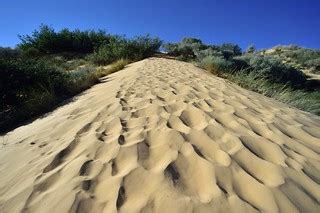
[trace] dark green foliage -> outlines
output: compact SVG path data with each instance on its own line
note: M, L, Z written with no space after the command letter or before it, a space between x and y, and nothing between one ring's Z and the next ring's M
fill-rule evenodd
M103 44L106 44L112 42L117 39L118 36L114 36L107 34L102 30L95 31L91 30L84 31L76 30L72 31L66 28L58 32L55 32L54 29L46 25L41 25L39 30L36 30L30 35L19 36L22 42L17 46L26 54L32 56L37 56L47 54L52 54L66 52L73 52L86 54L93 52L97 48Z
M223 56L226 60L230 59L235 56L241 55L241 49L238 45L230 43L226 43L221 45L222 46L212 45L204 45L200 39L192 38L184 38L181 42L177 43L168 43L163 46L166 51L169 55L176 56L177 56L184 59L185 60L196 60L200 61L206 57L207 56Z
M178 47L178 43L167 43L163 44L163 47L165 51L166 51L168 55L177 56L179 55Z
M200 66L205 69L209 71L214 74L219 75L224 72L232 72L233 70L233 64L232 62L227 60L223 57L219 56L205 56L200 62Z
M16 49L4 48L0 48L0 132L13 127L20 122L47 111L61 101L86 89L98 82L98 78L106 74L111 73L123 68L129 61L118 59L128 59L134 61L148 57L154 54L160 47L162 42L158 39L147 36L142 36L132 39L128 39L122 36L105 34L107 32L100 30L96 31L90 30L85 31L64 29L58 32L46 25L42 25L30 35L20 36L21 42ZM88 67L88 61L85 59L89 59L96 64L109 64L116 61L109 69L102 71L92 67Z
M225 43L220 46L212 45L206 45L201 42L201 40L193 38L185 38L179 43L171 43L164 45L165 48L168 54L178 56L179 59L186 60L195 60L199 62L201 66L216 74L223 72L227 72L231 73L240 70L245 69L249 72L254 72L258 73L271 81L289 84L296 86L304 84L306 80L305 74L291 66L285 64L280 60L271 56L263 56L256 54L254 46L249 46L249 54L242 55L241 49L238 45L230 43Z
M148 36L142 36L130 39L116 35L111 35L102 30L95 31L91 30L84 31L76 30L72 31L68 29L63 29L59 32L55 32L54 29L46 25L42 25L39 30L35 30L31 35L20 36L21 42L18 46L26 56L39 57L39 56L57 54L63 55L67 58L74 58L73 55L78 56L82 54L88 54L92 53L94 54L88 57L96 64L107 64L123 58L133 59L136 60L148 57L156 52L160 47L162 42L158 38L153 39Z
M247 63L249 67L249 71L259 73L270 80L276 82L284 83L288 83L294 86L304 84L306 81L306 76L300 71L288 65L281 62L281 60L271 56L253 55L249 54L249 55L242 56L240 57L236 57L237 62L241 61Z
M94 63L100 65L110 64L111 63L121 59L126 59L136 61L150 56L154 54L158 51L160 47L162 42L157 38L153 39L148 36L140 36L129 40L124 38L120 38L116 41L111 43L100 46L100 48L92 54L88 56L88 59Z
M129 45L128 47L130 51L128 51L127 56L128 56L127 59L136 60L141 60L141 59L149 57L156 53L158 51L162 44L162 41L158 38L150 38L148 34L147 36L140 36L135 38L131 40L128 41Z
M305 75L299 70L287 64L285 64L278 58L274 56L265 56L257 53L253 47L250 47L246 54L241 56L241 50L237 45L229 44L225 44L220 46L214 46L208 47L203 50L199 50L195 55L198 62L201 67L217 75L228 79L244 87L271 97L298 108L319 115L320 113L320 90L313 90L308 83ZM306 60L305 63L310 63L310 66L317 67L319 62L316 58L309 60L311 58L310 54L316 54L309 51L302 51L304 54L299 53L299 48L295 46L291 46L289 51L284 51L282 48L278 47L278 53L287 53L291 51L296 52L297 50L300 56L294 55L301 60Z
M17 49L5 48L0 48L0 132L13 127L23 121L47 111L66 98L76 94L98 82L98 78L124 68L129 61L136 61L151 56L158 51L162 43L158 38L151 38L147 36L142 36L131 39L116 35L111 35L102 30L95 31L91 30L86 31L63 29L57 32L52 28L43 24L39 29L34 31L31 35L20 36L21 41ZM168 43L163 46L169 55L175 56L181 60L198 62L204 68L218 75L232 79L241 85L291 104L300 108L319 114L319 91L312 92L303 90L306 80L305 75L297 69L285 64L274 56L261 56L260 52L256 52L252 45L243 56L240 47L235 44L227 43L220 45L205 45L200 39L192 38L184 38L180 43ZM276 54L285 56L288 61L298 63L314 72L320 72L320 50L306 49L291 45L286 47L278 46ZM99 65L112 64L107 68L96 68L87 66L89 61ZM299 102L292 99L298 99L300 95L304 95L304 99ZM281 90L281 85L285 85L286 91Z
M247 54L252 54L256 52L256 49L254 45L250 45L250 47L249 45L246 51Z
M21 51L19 49L15 49L9 48L0 47L0 59L10 59L17 58L21 56Z
M175 56L179 56L183 59L193 59L196 57L196 53L200 51L206 49L206 46L202 44L202 41L198 39L194 38L183 38L181 42L179 43L170 43L164 44L164 48L168 53L170 55Z
M97 78L93 75L86 73L76 75L76 72L71 73L60 70L45 60L41 59L36 59L17 58L15 59L0 59L0 132L11 127L24 120L32 117L48 110L58 102L87 88L97 82Z
M320 73L320 51L316 49L300 48L296 46L291 46L287 47L282 47L284 50L282 54L289 58L294 62L298 64L307 68L311 69L312 72L316 73Z
M307 67L311 68L311 70L313 73L320 74L320 56L319 58L313 59L308 60L305 64Z
M230 59L235 56L238 56L242 54L241 48L236 44L229 43L225 43L221 45L220 50L223 54L225 59L229 60Z
M195 52L196 57L198 61L202 61L205 57L211 56L218 57L224 57L222 52L217 48L215 47L210 46L205 49L201 50Z

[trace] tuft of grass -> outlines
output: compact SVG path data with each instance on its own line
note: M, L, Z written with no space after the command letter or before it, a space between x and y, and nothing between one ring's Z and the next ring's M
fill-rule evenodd
M121 59L117 61L110 65L109 69L108 67L109 73L110 74L123 69L124 67L125 69L125 66L129 64L129 61L125 59Z
M84 90L89 88L95 84L99 82L99 80L96 74L96 68L91 66L87 66L85 67L81 67L73 71L69 72L70 78L69 77L68 91L72 94L76 94Z
M101 78L102 77L118 71L124 69L127 64L129 64L129 61L125 59L121 59L105 67L101 67L97 69L95 75L99 78Z

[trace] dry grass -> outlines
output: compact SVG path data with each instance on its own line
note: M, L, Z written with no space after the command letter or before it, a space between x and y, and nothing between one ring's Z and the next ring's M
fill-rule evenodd
M97 68L96 72L96 76L99 78L103 77L104 76L108 75L123 69L128 63L129 65L129 61L125 59L121 59L107 66L103 67Z

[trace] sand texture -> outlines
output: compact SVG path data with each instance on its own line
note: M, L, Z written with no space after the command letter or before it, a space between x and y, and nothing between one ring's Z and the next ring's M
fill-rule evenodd
M241 88L225 80L216 77L190 64L167 59L151 58L130 65L122 71L106 77L103 82L86 91L67 104L28 125L20 127L0 138L0 213L29 212L55 212L59 213L68 212L219 212L320 212L320 117L297 110L258 94Z

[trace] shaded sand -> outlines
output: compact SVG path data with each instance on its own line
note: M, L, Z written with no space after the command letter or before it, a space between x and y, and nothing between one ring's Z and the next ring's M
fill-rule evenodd
M273 100L243 89L229 82L206 73L190 64L167 59L151 58L128 66L125 70L111 75L104 82L88 90L75 101L56 110L51 114L28 125L17 129L0 139L3 143L0 149L0 212L117 212L259 212L320 212L320 117L294 109Z

